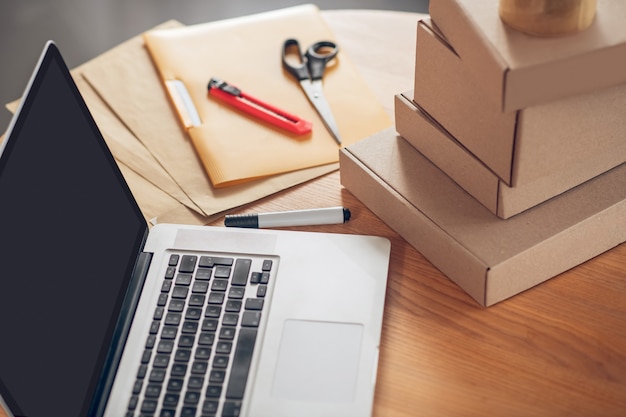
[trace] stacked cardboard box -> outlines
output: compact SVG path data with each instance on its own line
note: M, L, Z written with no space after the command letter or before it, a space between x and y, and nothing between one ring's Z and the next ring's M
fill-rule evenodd
M386 131L341 151L342 183L482 305L491 305L538 284L626 240L626 25L626 4L616 0L599 2L596 20L585 32L560 38L537 38L514 31L499 20L497 0L430 0L431 18L417 22L415 89L396 95L396 131Z

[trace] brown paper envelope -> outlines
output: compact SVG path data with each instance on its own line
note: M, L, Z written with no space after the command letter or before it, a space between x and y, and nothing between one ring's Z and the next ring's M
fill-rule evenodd
M334 35L322 17L317 7L309 4L243 17L178 28L152 30L143 34L147 47L164 83L170 80L182 80L201 118L201 125L189 127L188 132L214 185L220 187L250 179L338 161L338 147L300 87L299 82L283 68L281 57L282 43L288 38L297 38L303 49L320 40L334 40ZM346 54L340 50L337 57L328 67L323 80L323 89L338 125L344 147L390 126L390 118L376 99ZM221 101L208 96L207 85L210 77L216 77L236 86L250 95L312 122L313 131L309 138L297 139L291 134L234 109Z
M161 84L157 73L140 37L135 37L81 66L83 75L91 85L137 138L143 143L193 202L207 215L212 215L256 200L338 169L338 163L330 164L297 171L222 189L213 188L188 137L181 128Z
M134 197L137 201L146 220L150 226L160 223L170 223L202 225L214 220L219 216L206 217L188 208L156 186L148 181L142 176L124 164L118 161L118 165Z
M74 77L77 85L109 148L116 159L137 173L175 199L199 214L204 214L191 200L174 181L142 143L138 141L103 101L86 81L79 75Z

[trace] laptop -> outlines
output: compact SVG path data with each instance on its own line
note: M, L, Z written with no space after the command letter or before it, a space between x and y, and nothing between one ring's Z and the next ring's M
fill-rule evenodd
M371 416L390 252L390 242L382 237L290 231L159 224L150 229L86 106L54 42L48 42L0 148L0 405L10 417L248 416L252 417Z

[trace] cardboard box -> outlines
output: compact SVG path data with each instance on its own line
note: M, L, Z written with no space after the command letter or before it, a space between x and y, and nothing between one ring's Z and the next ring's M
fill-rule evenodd
M492 214L393 130L388 129L341 150L340 157L341 183L387 224L401 235L446 275L483 306L489 306L513 296L626 241L626 163L539 206L508 220L502 220Z
M481 86L476 84L472 74L430 20L429 19L418 21L416 43L416 54L413 99L430 115L442 125L470 151L506 183L512 185L512 169L517 117L517 112L502 112L498 104L486 97Z
M550 176L561 191L585 181L626 161L626 142L623 137L626 127L626 84L612 87L512 112L503 112L487 98L465 64L441 35L429 19L418 22L413 100L509 186L522 187ZM552 196L554 191L543 195Z
M462 61L430 20L418 21L415 72L415 91L396 97L396 130L494 213L503 218L508 218L588 180L626 161L626 117L626 84L608 88L512 112L503 112L487 98Z
M504 219L509 218L568 190L625 162L626 158L626 141L622 132L626 131L626 126L622 121L618 123L623 129L608 133L602 132L602 117L588 124L578 123L580 118L568 123L566 119L557 118L558 112L545 112L546 118L544 122L525 128L524 140L516 141L514 160L514 186L509 186L442 126L416 103L409 98L415 95L409 91L395 96L395 116L396 130L416 148L494 214ZM557 122L563 123L563 129L549 130L550 134L546 136L541 128ZM454 111L455 103L448 101L451 111ZM588 130L589 125L599 125L597 129ZM586 136L584 140L572 140L577 137ZM578 135L576 130L583 131L584 135Z
M497 0L431 0L429 8L430 16L466 64L484 90L487 97L501 107L503 111L512 111L620 84L626 81L626 2L617 0L598 1L596 18L588 29L572 35L545 38L530 36L506 26L499 17Z

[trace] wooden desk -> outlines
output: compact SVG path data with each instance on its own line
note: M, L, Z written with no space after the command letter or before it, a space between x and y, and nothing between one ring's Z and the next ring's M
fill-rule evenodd
M340 185L339 173L333 173L248 206L240 212L284 210L320 206L344 205L352 209L353 219L345 225L306 228L315 231L382 235L392 240L392 251L374 411L374 417L569 416L626 416L626 243L531 290L487 309L482 308L366 208ZM393 112L393 94L412 89L413 80L416 22L421 15L395 12L333 11L324 14L342 46L359 68L364 77L389 112Z

